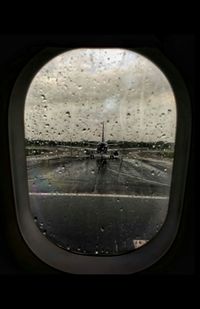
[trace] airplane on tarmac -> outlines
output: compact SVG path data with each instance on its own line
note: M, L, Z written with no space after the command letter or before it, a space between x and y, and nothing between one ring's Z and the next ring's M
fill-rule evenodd
M112 159L116 159L119 157L119 153L117 149L109 149L109 146L113 145L117 145L115 144L111 144L105 141L105 134L104 127L104 123L103 121L102 128L102 137L101 142L98 143L96 147L96 149L90 148L86 148L84 149L84 153L89 156L89 158L93 159L95 158L108 159L106 158ZM94 145L94 143L88 142L88 144L90 144Z

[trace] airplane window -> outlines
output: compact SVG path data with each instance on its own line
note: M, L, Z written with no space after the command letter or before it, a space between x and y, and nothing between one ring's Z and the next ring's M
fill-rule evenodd
M149 59L133 51L122 49L96 48L90 49L82 48L68 51L57 56L44 65L33 78L26 96L24 115L26 158L30 207L33 219L37 227L46 238L64 250L81 255L108 256L124 254L133 250L138 250L158 234L164 223L168 212L168 208L173 164L176 129L176 103L173 91L167 79L160 69Z

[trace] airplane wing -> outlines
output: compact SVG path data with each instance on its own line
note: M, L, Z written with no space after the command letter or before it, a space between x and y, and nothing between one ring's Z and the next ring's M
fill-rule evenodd
M82 150L84 151L93 152L97 149L95 148L87 148L83 147Z
M108 146L114 146L119 147L119 144L115 143L109 143L108 141Z

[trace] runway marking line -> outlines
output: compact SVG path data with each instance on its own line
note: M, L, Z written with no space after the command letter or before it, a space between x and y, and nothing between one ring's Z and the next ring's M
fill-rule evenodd
M107 194L89 193L72 193L48 192L29 192L29 195L32 196L67 196L86 197L109 197L122 198L126 198L145 199L169 199L169 197L167 196L156 196L138 195L134 195L116 194Z

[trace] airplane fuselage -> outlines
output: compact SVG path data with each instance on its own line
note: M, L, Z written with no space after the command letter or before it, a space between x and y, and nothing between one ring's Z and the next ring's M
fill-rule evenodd
M104 142L101 142L97 144L97 151L96 149L97 153L103 154L106 154L108 150L108 144Z

